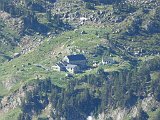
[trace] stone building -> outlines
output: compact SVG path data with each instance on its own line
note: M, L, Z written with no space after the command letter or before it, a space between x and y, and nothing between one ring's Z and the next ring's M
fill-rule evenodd
M52 66L53 70L59 71L63 71L68 72L74 74L72 73L77 73L85 69L87 65L86 66L87 62L86 58L85 56L81 54L76 54L78 55L69 55L64 57L63 60L57 63L55 64L57 65Z
M77 65L78 66L82 69L86 68L87 61L86 57L82 54L78 54L76 55L69 55L64 57L63 61L68 63L69 64Z

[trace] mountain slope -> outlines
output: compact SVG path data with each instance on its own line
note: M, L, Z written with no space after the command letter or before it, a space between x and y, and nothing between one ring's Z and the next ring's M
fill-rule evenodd
M160 18L159 14L160 10L158 0L152 1L145 0L144 2L140 1L120 1L116 0L112 2L109 1L105 4L103 0L92 0L88 1L76 0L60 0L56 1L44 0L31 0L5 1L1 0L0 25L0 84L1 94L0 92L1 105L0 114L5 114L3 119L11 119L11 115L18 119L39 119L52 117L54 119L58 119L62 117L68 120L75 119L86 119L90 115L93 117L104 114L104 118L108 118L117 119L114 115L118 112L121 113L119 119L143 119L143 117L152 119L159 114L159 73L160 69L159 65L160 41ZM83 54L87 57L89 69L80 74L76 74L71 77L67 77L65 72L58 72L53 70L52 66L59 61L65 56L70 54ZM115 60L115 64L111 65L101 65L97 68L92 67L93 64L101 62L103 57L110 57ZM145 109L143 103L147 104L147 100L150 100L148 104L153 104ZM134 116L130 111L134 110ZM126 113L130 114L127 117Z

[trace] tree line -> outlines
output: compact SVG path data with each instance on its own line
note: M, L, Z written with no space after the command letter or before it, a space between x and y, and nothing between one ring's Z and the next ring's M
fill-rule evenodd
M79 120L85 120L92 112L95 116L99 113L105 111L110 108L125 107L130 108L136 104L140 100L146 97L149 93L153 94L156 100L160 102L160 79L152 80L150 76L151 72L160 70L160 58L156 58L145 62L141 64L139 68L135 67L130 70L123 70L115 72L109 73L105 72L101 67L96 74L85 75L80 78L73 78L68 82L68 86L65 88L60 88L51 83L51 79L49 78L38 83L38 88L32 93L28 94L25 102L22 106L23 115L20 116L24 118L28 115L38 114L46 107L49 102L56 111L57 112L51 112L50 116L53 118L58 120L62 117L68 120L78 119ZM139 112L141 114L132 120L137 119L141 120L143 118L147 119L148 115L140 107ZM82 85L82 83L88 85L84 87L77 87ZM32 111L34 113L29 113Z

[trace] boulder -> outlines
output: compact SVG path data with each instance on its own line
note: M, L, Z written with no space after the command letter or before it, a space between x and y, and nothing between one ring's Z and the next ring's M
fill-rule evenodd
M17 58L22 54L19 53L14 53L13 58Z

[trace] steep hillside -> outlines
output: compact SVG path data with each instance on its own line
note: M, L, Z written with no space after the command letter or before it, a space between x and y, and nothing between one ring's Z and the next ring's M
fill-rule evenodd
M160 41L160 1L156 0L152 1L146 0L141 1L137 0L133 1L125 0L61 0L16 0L10 1L0 0L0 90L1 88L0 97L1 102L0 113L0 120L12 120L10 119L28 120L53 119L58 120L61 118L68 120L83 120L91 118L101 120L105 119L110 120L157 120L159 115L160 97L160 62ZM53 66L65 56L72 54L82 54L86 56L88 68L81 73L71 75L63 71L59 72L54 70ZM114 64L108 64L104 65L101 63L104 58L110 58L114 60Z

